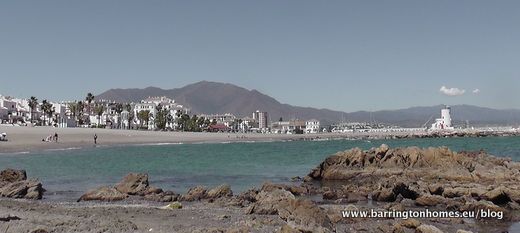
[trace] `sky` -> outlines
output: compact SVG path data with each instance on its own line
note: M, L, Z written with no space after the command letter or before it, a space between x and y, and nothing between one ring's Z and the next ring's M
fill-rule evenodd
M204 80L229 83L262 92L275 98L281 103L346 111L392 109L443 104L468 104L503 109L520 108L520 1L441 0L437 1L396 0L392 1L308 1L302 0L220 1L134 1L130 0L92 1L13 1L0 2L0 94L26 98L31 96L55 101L81 99L89 92L98 94L111 88L142 88L153 86L169 89Z

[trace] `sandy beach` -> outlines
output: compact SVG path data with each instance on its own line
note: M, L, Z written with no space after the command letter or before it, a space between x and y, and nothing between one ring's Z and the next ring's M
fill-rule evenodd
M268 141L291 140L343 138L376 137L382 137L394 135L406 135L410 134L409 132L375 133L352 133L346 134L332 133L310 134L272 134L250 133L218 133L196 132L168 132L106 129L86 128L64 128L42 127L0 126L0 132L4 132L8 134L9 141L5 142L0 142L0 153L15 153L57 149L76 148L84 148L94 146L94 135L98 135L97 146L115 145L136 144L171 143L200 143L205 142L209 143L226 142L253 141ZM58 142L45 142L41 140L55 133L58 133Z

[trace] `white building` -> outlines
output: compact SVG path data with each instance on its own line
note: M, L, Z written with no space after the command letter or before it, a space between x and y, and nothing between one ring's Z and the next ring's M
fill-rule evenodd
M259 129L267 129L269 125L268 114L267 112L262 112L258 110L254 112L253 113L253 119L257 121Z
M189 109L186 108L182 105L178 104L172 99L162 96L164 97L150 97L141 101L141 103L135 104L134 109L134 123L138 125L144 124L147 122L139 122L141 121L138 117L139 112L144 111L149 111L150 115L147 127L149 129L155 129L155 125L154 121L157 111L157 107L160 106L164 110L168 110L169 114L173 120L167 123L166 127L172 128L176 127L175 119L177 118L178 113L187 114L189 113Z
M319 133L320 131L320 121L319 121L315 119L311 119L311 120L306 121L305 126L306 124L305 133L311 134L314 133Z
M222 114L202 114L198 117L202 117L206 119L209 119L209 121L216 121L218 125L219 124L222 124L228 127L231 127L237 118L236 116L230 113L226 113Z
M15 98L0 96L0 120L11 123L22 122L28 121L29 117L30 110L27 100L23 99L15 99Z
M445 108L441 109L441 118L437 118L430 128L433 130L451 130L455 128L452 126L451 113L451 109L449 106L445 106Z

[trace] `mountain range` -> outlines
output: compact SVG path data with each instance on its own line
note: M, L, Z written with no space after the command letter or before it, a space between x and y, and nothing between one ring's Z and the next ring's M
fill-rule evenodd
M280 117L284 119L319 119L324 125L343 121L350 122L374 122L407 127L420 127L426 124L431 124L433 120L439 116L442 105L423 107L413 107L404 109L376 111L372 112L360 111L348 113L334 110L295 106L281 103L275 99L256 90L249 90L232 84L202 81L179 88L171 89L163 89L155 87L122 89L111 89L97 95L95 99L122 102L138 102L151 96L165 96L173 99L177 102L190 108L193 114L200 114L231 113L241 117L251 115L253 111L259 110L268 112L272 121L278 121ZM452 110L452 117L455 124L463 124L467 122L474 126L516 125L520 123L520 110L513 109L503 110L467 105L453 105Z

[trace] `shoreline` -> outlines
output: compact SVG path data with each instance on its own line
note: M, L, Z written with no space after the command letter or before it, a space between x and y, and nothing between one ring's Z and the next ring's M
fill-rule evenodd
M298 229L310 232L427 232L422 230L436 230L430 232L457 232L462 229L477 232L495 232L516 231L520 229L518 175L520 163L481 152L455 152L443 147L421 149L413 146L391 148L384 144L367 150L353 149L336 153L324 159L303 178L295 180L289 184L265 182L259 187L253 186L246 191L235 193L228 184L213 186L195 186L182 193L165 190L149 181L148 173L129 173L119 181L87 190L76 202L56 202L45 200L45 186L38 186L31 177L27 178L25 170L2 171L2 179L6 182L2 194L4 198L0 198L0 230L7 232L68 232L72 230L82 232L288 232ZM436 212L449 211L468 212L493 211L501 216L445 217L391 217L358 218L345 216L343 211L411 211L420 212L426 209ZM26 185L27 192L20 191L20 197L13 193L19 183ZM466 164L473 164L473 170L467 170ZM355 179L351 181L352 174L358 174ZM372 172L374 168L380 169L377 173ZM419 175L422 179L417 181Z
M43 151L82 149L93 147L118 146L128 146L182 144L213 143L256 142L267 142L301 140L326 140L343 139L358 140L365 139L369 140L386 139L399 139L433 137L475 137L498 136L520 136L519 131L511 132L477 132L479 131L467 132L459 131L442 133L436 132L419 131L411 132L364 132L342 133L296 134L273 134L251 133L220 133L196 132L150 131L127 130L107 129L83 128L26 127L6 126L0 126L0 132L7 132L9 141L0 141L0 155L5 154L22 154ZM44 142L41 140L55 133L59 136L58 142ZM93 135L98 135L98 144L94 144Z

